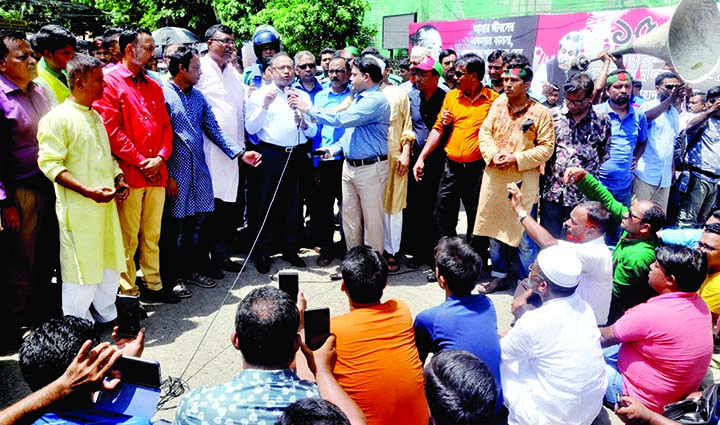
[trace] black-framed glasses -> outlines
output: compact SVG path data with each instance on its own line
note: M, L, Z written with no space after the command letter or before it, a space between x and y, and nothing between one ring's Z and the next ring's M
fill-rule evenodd
M568 104L571 104L576 106L580 106L584 104L588 99L589 98L585 98L581 100L573 100L566 97L565 100Z
M235 40L233 39L210 39L210 40L226 45L230 44L234 44Z
M676 88L682 86L679 84L666 84L665 83L664 88L668 90L672 90Z
M638 216L631 211L633 210L628 209L628 216L634 219L642 221L644 220L643 217Z
M329 69L328 72L328 74L342 74L346 73L346 70L344 69Z
M297 65L298 68L301 69L305 70L308 69L316 68L316 66L313 62L313 64L307 64Z

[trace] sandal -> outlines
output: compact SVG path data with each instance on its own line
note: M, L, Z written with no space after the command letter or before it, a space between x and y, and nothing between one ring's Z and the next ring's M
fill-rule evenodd
M187 288L184 281L179 279L174 282L175 283L173 287L172 291L174 295L180 298L190 298L193 294L191 290Z
M491 281L483 285L478 288L478 292L482 294L490 294L499 291L503 291L508 289L509 285L506 278L500 278L496 277Z
M400 268L398 263L394 256L386 252L384 254L388 267L388 272L391 273L397 272Z
M185 283L191 283L203 288L212 288L216 286L217 282L213 279L209 277L196 272L191 275L190 279L185 279Z

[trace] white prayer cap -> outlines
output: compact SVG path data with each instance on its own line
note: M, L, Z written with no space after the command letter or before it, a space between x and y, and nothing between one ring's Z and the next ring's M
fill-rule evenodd
M574 250L569 247L558 245L554 245L540 251L537 258L537 263L542 274L555 284L562 287L571 288L577 286L582 267L581 263Z
M384 60L376 56L367 54L369 55L364 56L374 60L380 68L381 72L381 74L384 74L386 66Z

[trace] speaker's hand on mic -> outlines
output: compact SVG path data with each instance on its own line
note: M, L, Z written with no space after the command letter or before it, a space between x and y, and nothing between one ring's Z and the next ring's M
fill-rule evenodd
M310 106L309 104L305 102L298 96L293 96L295 97L289 98L288 103L291 108L297 110L299 110L305 113L309 110Z

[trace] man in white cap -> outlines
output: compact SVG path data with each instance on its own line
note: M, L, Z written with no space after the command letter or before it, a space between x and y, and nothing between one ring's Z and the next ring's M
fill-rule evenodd
M601 410L603 396L607 385L595 316L590 306L575 293L582 267L581 262L573 251L565 246L557 245L543 249L530 269L530 287L543 299L543 305L537 309L526 312L501 341L502 360L501 373L505 404L510 412L508 424L557 424L562 423L591 424Z

